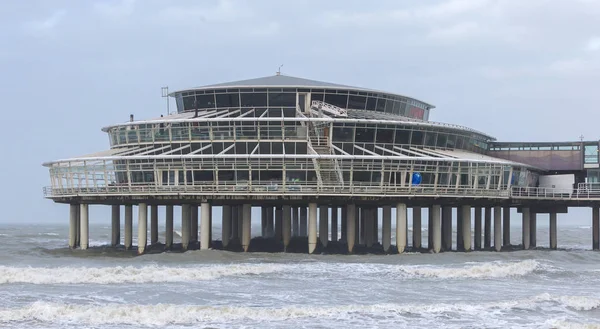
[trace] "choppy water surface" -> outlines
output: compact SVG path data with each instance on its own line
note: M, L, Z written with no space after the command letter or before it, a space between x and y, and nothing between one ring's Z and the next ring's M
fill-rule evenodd
M250 327L272 328L291 327L321 328L410 327L445 328L481 327L494 328L520 327L543 328L600 328L600 253L587 250L591 247L591 228L584 226L560 227L559 245L565 249L557 251L538 250L495 253L487 252L361 256L251 253L245 254L217 251L154 254L137 257L107 249L72 251L66 249L67 226L16 226L2 225L0 231L3 251L0 255L0 327L69 328L221 327L225 328ZM108 243L109 227L91 225L91 244L98 246ZM538 233L538 245L548 244L543 226ZM513 244L520 240L520 229L514 228Z

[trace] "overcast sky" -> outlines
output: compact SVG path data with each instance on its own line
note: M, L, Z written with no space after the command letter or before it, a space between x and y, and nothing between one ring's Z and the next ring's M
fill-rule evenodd
M68 208L42 199L42 186L49 185L48 170L40 165L45 161L96 152L108 148L108 139L101 127L128 119L130 112L140 119L158 116L166 110L160 95L160 87L168 85L171 90L195 86L272 75L282 63L282 72L287 75L383 90L414 97L436 105L431 120L465 125L488 133L502 141L547 141L578 140L581 134L588 140L599 140L597 105L600 101L600 0L452 0L436 1L414 0L289 0L284 1L242 0L169 1L157 0L55 1L26 0L0 2L0 90L5 124L0 131L4 144L2 155L2 220L67 219Z

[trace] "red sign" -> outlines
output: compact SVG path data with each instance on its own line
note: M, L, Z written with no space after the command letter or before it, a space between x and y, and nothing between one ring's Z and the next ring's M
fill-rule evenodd
M415 107L411 107L409 110L408 117L420 119L422 120L424 117L424 110L420 108Z

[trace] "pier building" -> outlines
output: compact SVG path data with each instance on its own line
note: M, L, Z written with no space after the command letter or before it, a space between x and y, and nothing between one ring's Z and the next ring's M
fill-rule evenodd
M133 207L138 207L138 253L144 253L148 245L164 245L165 250L173 247L174 207L181 207L181 249L220 247L250 251L252 242L252 207L260 207L260 238L273 242L285 252L293 241L302 241L309 253L325 250L332 244L344 246L344 252L352 253L359 247L379 246L384 252L403 252L407 249L441 251L498 250L510 246L510 208L517 208L521 216L523 235L520 247L526 249L537 246L537 214L550 214L550 248L557 248L557 214L566 213L569 207L592 207L593 249L599 249L600 219L600 174L597 141L554 143L502 143L486 133L459 125L429 121L433 105L417 99L393 93L293 77L279 75L212 85L172 92L178 110L165 116L140 119L131 115L129 120L101 128L109 135L109 149L86 155L44 163L50 173L50 186L44 188L45 197L59 203L70 205L70 248L87 249L89 243L89 205L107 205L112 207L112 245L133 248ZM165 207L165 241L158 241L158 207ZM212 236L213 219L221 221L222 236ZM429 241L421 241L421 227L426 219ZM222 207L222 218L213 218L213 207ZM412 237L407 224L408 208L412 217ZM453 220L458 228L454 247L452 232ZM428 208L428 218L422 219L423 208ZM124 236L121 240L121 217L124 221Z

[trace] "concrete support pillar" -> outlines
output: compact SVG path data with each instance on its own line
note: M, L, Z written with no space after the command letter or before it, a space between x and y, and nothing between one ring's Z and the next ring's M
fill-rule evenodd
M308 222L308 212L306 207L302 206L299 210L300 210L300 221L299 232L299 236L304 237L308 236L307 232Z
M365 228L366 216L366 212L364 207L357 207L357 217L358 227L357 232L358 240L358 244L361 245L365 244Z
M433 229L432 231L433 225L433 216L432 207L434 206L430 206L428 210L428 224L427 235L428 243L427 248L428 250L432 250L433 248Z
M284 248L284 251L287 251L291 238L292 231L291 212L291 207L286 205L282 209L283 213L282 217L282 236Z
M232 206L231 207L231 211L230 215L231 229L230 240L239 241L238 238L238 213L239 207L236 205ZM267 222L267 230L271 229L273 231L272 222L271 220L271 227L268 226L270 222Z
M126 250L128 250L132 248L132 242L133 218L133 206L131 205L125 205L125 211L124 228L125 234L124 245Z
M77 223L79 220L78 215L79 217L79 205L75 204L70 204L69 238L69 248L73 249L76 248L77 232ZM114 237L114 217L113 218L113 239ZM114 216L114 211L113 210L113 214Z
M190 238L190 242L195 243L199 242L198 241L198 232L199 212L198 205L196 204L192 204L194 205L190 205L190 234L191 234Z
M309 203L308 214L308 251L310 255L315 252L317 244L317 211L318 207L316 203Z
M344 229L346 232L345 236L348 248L348 253L352 253L354 249L355 240L356 236L356 224L355 226L356 218L356 208L354 204L350 204L346 206L346 226Z
M432 239L432 249L434 253L439 253L441 250L442 241L441 224L441 207L438 205L434 205L429 208L431 215L431 226L429 229Z
M80 229L81 221L81 210L80 205L77 205L76 208L77 214L76 227L75 232L76 230L75 247L80 247L81 227Z
M475 212L474 221L475 219L474 228L474 250L481 250L482 246L482 208L480 207L475 207Z
M328 243L329 231L328 233L329 219L329 207L325 205L321 205L319 209L319 239L321 243L321 244L324 248L327 247Z
M373 228L372 232L373 234L373 244L378 244L379 242L379 212L377 207L372 209L372 214Z
M300 225L299 208L297 207L292 207L292 236L295 237L299 236L300 230Z
M278 243L282 240L282 234L283 230L282 227L283 213L282 208L281 206L277 206L275 212L275 238Z
M421 239L422 241L421 235L422 237L421 230L421 222L422 216L421 211L421 207L413 207L413 249L417 250L421 248L422 246Z
M174 209L173 205L167 205L165 208L166 215L165 226L166 227L165 232L165 248L167 249L171 249L173 244L173 235L174 227L173 229L174 219Z
M598 207L593 207L592 210L592 249L595 250L600 250L600 208Z
M231 228L231 212L232 206L222 206L222 244L223 248L227 248L230 242ZM264 231L263 234L266 232L266 209L264 206L262 209L262 214L265 220L263 224Z
M456 240L457 246L456 250L459 251L465 251L464 245L463 228L463 218L464 208L461 206L457 206L457 227Z
M261 207L261 237L264 238L266 237L266 232L267 218L267 214L266 207L262 206L264 207Z
M510 233L510 207L508 206L503 208L503 245L506 246L510 246L511 242L509 241L511 240Z
M549 216L549 240L550 249L555 250L557 249L557 214L556 212L552 212Z
M138 255L144 254L147 244L147 237L148 213L148 209L147 204L141 202L138 206Z
M338 240L338 208L339 207L335 206L331 208L331 241L333 242L337 242Z
M494 207L494 247L495 251L500 251L502 246L502 207L498 206Z
M242 237L241 239L244 252L248 251L251 240L251 204L244 204L242 208Z
M530 221L531 213L529 208L522 208L522 241L523 249L527 250L530 249Z
M274 211L272 206L269 206L265 208L266 214L266 222L265 237L269 238L273 238L274 236Z
M347 213L348 215L347 207L343 206L341 208L341 221L340 225L341 229L341 241L347 242Z
M471 251L471 206L467 205L463 205L465 206L462 206L462 227L463 245L464 251L468 251L467 252Z
M384 251L385 252L389 252L389 250L391 246L391 206L385 205L382 209L382 244Z
M207 202L203 202L201 205L201 233L200 250L206 250L210 249L211 245L211 204ZM197 224L198 217L192 218L192 222L196 221ZM197 212L198 207L194 205L193 207L196 208ZM196 228L196 236L198 230Z
M398 253L402 253L405 251L407 242L407 208L406 204L402 203L398 203L396 206L396 242ZM419 212L420 214L420 207ZM414 231L414 224L413 229ZM419 228L420 231L420 225ZM413 237L414 240L414 234Z
M441 218L442 250L447 251L452 251L452 206L444 206L441 210Z
M115 247L119 245L120 243L120 205L112 205L111 212L111 232L111 246Z
M531 212L530 217L530 242L531 248L535 248L537 245L537 213Z
M240 243L241 244L243 236L243 205L236 207L238 208L237 215L237 236L238 240Z
M81 204L80 207L80 249L84 250L88 249L89 243L89 204Z
M151 235L150 241L150 245L154 245L158 243L158 205L151 205L150 208L150 237Z
M181 234L182 248L184 251L188 249L190 241L191 219L191 208L189 204L183 204L181 207Z
M484 226L484 249L486 249L487 250L491 248L491 237L492 215L492 208L490 207L485 207Z

